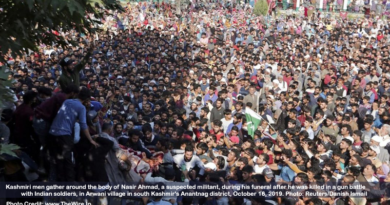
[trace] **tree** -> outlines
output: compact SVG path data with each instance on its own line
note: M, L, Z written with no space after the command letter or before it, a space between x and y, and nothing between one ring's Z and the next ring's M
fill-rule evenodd
M268 5L267 1L265 0L258 0L254 6L253 13L258 16L266 16L269 8Z
M58 35L58 31L67 32L73 29L84 34L94 33L99 29L94 26L100 23L97 19L102 17L105 9L121 9L120 4L115 0L0 0L0 56L0 62L6 65L6 60L7 56L10 52L14 55L21 54L29 49L35 51L37 50L37 45L44 44L51 45L53 42L63 47L67 47L70 43L76 45L71 39L65 39L64 36ZM5 102L13 98L12 92L6 87L12 85L8 80L7 68L3 65L0 72L0 107Z

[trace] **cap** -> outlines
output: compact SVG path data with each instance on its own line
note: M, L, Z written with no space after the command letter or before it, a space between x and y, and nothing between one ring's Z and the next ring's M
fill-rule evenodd
M208 163L204 166L206 169L210 169L214 171L217 169L216 165L214 163L210 162Z
M65 57L67 58L62 59L60 63L61 66L66 66L71 65L74 61L69 57Z
M268 178L273 178L274 176L274 175L271 169L269 168L265 168L263 171L263 175Z
M382 163L382 162L378 160L374 160L373 163L373 165L377 168L381 168L383 164Z
M236 144L240 143L239 142L239 138L236 136L232 136L231 138L230 136L230 141Z
M376 152L377 154L378 156L380 152L380 150L379 146L370 146L370 149Z
M349 140L353 143L354 143L354 139L352 137L348 136L349 137L345 137L344 139L348 139Z
M270 95L266 96L273 100L276 98L272 95Z
M123 78L120 74L117 78L118 79L122 79Z
M380 143L382 140L382 138L380 137L381 136L375 135L370 139L373 140L376 142Z

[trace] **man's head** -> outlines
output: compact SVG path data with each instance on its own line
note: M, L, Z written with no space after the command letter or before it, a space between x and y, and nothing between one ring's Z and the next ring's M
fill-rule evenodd
M238 150L234 149L232 149L229 153L227 159L227 161L228 163L237 161L240 156L240 152Z
M142 131L144 135L146 140L149 141L153 140L152 139L153 134L152 132L152 128L150 124L148 123L144 124L142 127Z
M242 168L242 173L243 181L250 181L253 173L253 167L249 165L247 165Z
M379 155L380 151L380 150L379 146L370 146L370 148L368 152L368 155L371 157L377 157Z
M112 128L113 128L111 123L104 123L102 126L102 131L110 135L112 132Z
M253 86L252 85L249 89L250 96L251 95L253 95L256 91L255 87Z
M372 177L376 172L376 168L375 166L371 164L367 164L363 169L363 175L366 177Z
M202 155L208 151L208 147L206 143L202 142L198 144L197 147L196 154L198 155Z
M218 98L216 102L216 106L218 109L221 108L224 100L222 98Z
M139 131L137 130L133 130L129 132L130 137L131 135L130 142L130 143L135 144L137 144L139 140L139 139L142 135L143 134Z
M78 99L84 104L82 105L89 106L90 104L91 97L90 90L88 88L84 87L82 87L79 92L78 95Z
M255 163L262 166L267 164L269 161L269 156L266 154L264 153L258 156L256 161Z
M34 103L35 102L37 97L37 93L33 91L30 91L26 92L23 96L23 103L26 104L30 105Z
M370 143L370 145L373 146L379 146L383 139L377 135L375 135L371 138Z
M184 161L188 162L191 161L193 156L194 150L192 146L186 146L185 149L184 157Z
M339 144L341 150L346 149L348 149L352 144L351 140L345 138L340 142L340 146Z
M122 133L123 129L123 128L122 124L118 123L116 124L115 125L115 133L120 134Z
M162 151L164 152L168 149L170 148L168 146L170 145L167 143L168 142L162 139L159 139L156 144L156 151Z
M67 71L71 73L73 72L74 67L73 62L74 64L74 60L73 60L69 57L65 57L67 58L62 59L60 63L60 64L62 67L63 68Z

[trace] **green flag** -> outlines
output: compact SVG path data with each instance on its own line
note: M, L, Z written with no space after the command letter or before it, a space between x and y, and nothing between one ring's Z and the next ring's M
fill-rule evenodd
M251 109L246 107L245 112L247 123L247 127L248 135L252 136L253 139L254 135L255 129L256 131L258 127L261 122L261 118L262 119L260 115Z

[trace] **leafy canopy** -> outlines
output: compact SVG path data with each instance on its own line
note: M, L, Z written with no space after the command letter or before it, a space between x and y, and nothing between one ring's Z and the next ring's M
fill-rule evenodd
M36 51L38 45L43 44L49 45L55 43L63 47L67 47L69 43L76 45L71 39L65 39L64 36L58 35L57 31L67 32L74 29L78 32L86 34L95 32L97 27L93 26L101 22L91 19L90 16L94 16L94 19L100 19L104 13L104 9L121 10L120 4L115 0L0 0L0 62L5 63L6 61L5 56L10 50L14 57L21 54L28 49ZM8 76L6 67L3 66L0 71L0 107L6 102L13 99L12 92L6 87L12 84L7 80Z
M103 8L110 9L119 9L120 7L116 0L0 0L0 6L3 10L0 16L0 43L2 53L7 53L9 48L13 52L20 53L24 47L26 49L36 50L36 46L40 44L51 44L54 42L63 46L67 45L63 36L58 36L52 31L58 31L61 29L64 33L73 29L82 33L95 32L93 24L98 22L91 20L88 14L92 14L98 19L103 16Z

